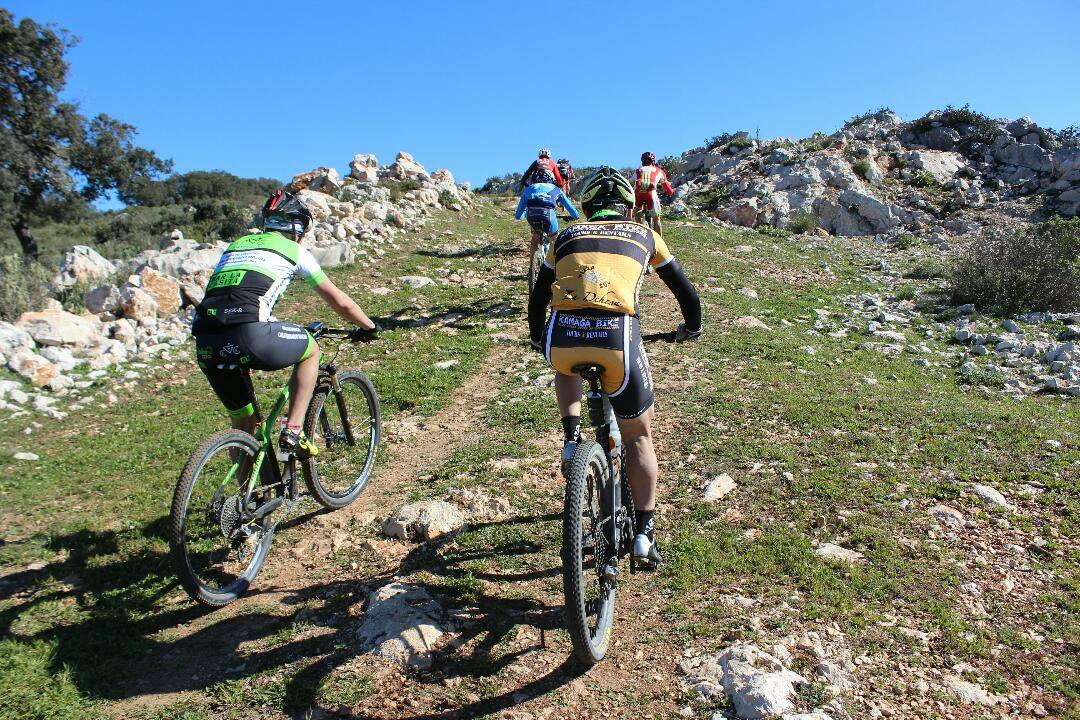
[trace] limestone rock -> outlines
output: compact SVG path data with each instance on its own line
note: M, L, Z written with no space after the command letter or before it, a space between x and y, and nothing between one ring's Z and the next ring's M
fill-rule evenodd
M116 313L120 308L121 298L119 288L111 284L96 287L89 290L83 296L84 304L89 311L96 314L107 313Z
M58 374L57 368L46 359L25 349L20 349L8 359L8 367L17 374L25 378L35 387L43 387L49 384Z
M964 524L964 519L962 514L954 508L944 505L935 505L929 509L928 513L934 521L941 525L957 528L962 528Z
M734 644L717 655L696 658L681 665L685 680L692 690L710 701L725 696L730 700L737 716L749 720L761 720L786 713L794 709L795 685L808 682L802 676L789 670L775 657L752 645Z
M429 285L434 285L435 281L429 277L423 276L402 276L397 279L404 284L414 289L420 289Z
M429 500L406 505L394 515L386 519L382 526L382 534L400 539L421 542L431 540L460 529L465 523L465 518L458 506L442 500Z
M76 245L69 250L60 261L58 274L53 280L53 285L58 288L69 288L79 284L85 284L110 278L117 272L116 266L93 249L83 245Z
M361 182L370 183L374 183L378 182L378 164L376 156L371 154L356 154L349 165L350 169L349 176Z
M304 202L310 210L314 219L318 222L325 222L331 217L330 203L335 200L325 193L306 189L297 192L296 196Z
M414 160L410 153L404 152L399 152L393 164L389 167L388 172L390 176L396 179L412 179L429 176L427 172L423 166Z
M824 543L814 550L816 555L828 561L839 562L851 564L860 564L865 562L865 557L859 552L831 543Z
M335 168L320 167L313 170L295 175L288 187L290 192L296 194L303 190L310 190L334 196L341 188L341 180Z
M16 323L16 327L25 331L40 345L53 345L73 347L83 347L91 343L100 330L100 323L96 318L72 314L62 310L47 310L39 312L25 312Z
M176 313L181 307L180 285L176 280L150 268L145 268L139 274L141 289L151 296L157 305L157 314L168 316Z
M0 321L0 353L7 355L12 353L22 348L32 349L34 346L34 341L31 335L24 330L4 321Z
M771 327L762 321L752 316L746 316L737 318L731 322L731 326L747 329L758 329L768 331L772 331Z
M156 318L158 307L154 297L141 288L130 283L125 283L119 290L121 299L120 308L125 317L137 321L144 321Z
M446 631L442 625L443 609L423 588L396 581L377 589L369 596L358 638L360 650L402 665L425 668L431 666L433 650Z
M715 502L737 489L737 483L727 474L721 474L709 482L704 489L703 500L706 502Z

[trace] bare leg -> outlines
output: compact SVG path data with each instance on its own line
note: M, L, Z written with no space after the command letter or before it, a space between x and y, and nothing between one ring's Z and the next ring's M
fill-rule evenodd
M658 465L651 434L651 418L654 410L651 408L640 417L628 420L617 419L626 452L626 459L635 508L639 511L651 511L655 509Z
M320 348L316 345L311 355L296 365L290 383L290 404L288 420L289 425L296 427L302 425L311 399L318 374L320 355Z
M581 416L582 398L582 380L580 375L567 375L556 372L555 379L555 387L556 397L560 412L560 417Z

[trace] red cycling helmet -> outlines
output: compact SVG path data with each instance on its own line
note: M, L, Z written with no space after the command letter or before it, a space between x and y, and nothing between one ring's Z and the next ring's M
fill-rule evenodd
M656 156L651 152L646 151L641 156L641 161L643 165L654 165L656 162Z

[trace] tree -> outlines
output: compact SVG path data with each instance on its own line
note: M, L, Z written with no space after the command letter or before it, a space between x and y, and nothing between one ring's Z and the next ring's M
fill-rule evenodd
M103 114L90 119L80 114L77 105L59 100L67 78L68 64L63 56L77 41L64 30L23 18L17 25L10 11L0 8L0 211L10 223L26 256L36 258L40 252L29 223L75 203L91 202L114 190L124 200L139 183L169 171L172 162L158 158L152 151L134 145L135 128Z

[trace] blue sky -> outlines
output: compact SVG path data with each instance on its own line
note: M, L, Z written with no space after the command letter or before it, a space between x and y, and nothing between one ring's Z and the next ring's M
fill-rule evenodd
M834 131L850 116L885 105L909 119L937 106L967 104L994 117L1028 116L1057 129L1080 121L1080 1L947 2L618 2L556 3L494 2L163 2L18 0L4 5L17 15L60 24L82 39L69 56L73 68L66 95L89 113L105 112L138 127L141 143L174 160L177 170L220 169L247 176L288 177L321 164L345 169L354 152L373 152L385 163L404 148L428 168L449 167L461 181L481 182L491 175L524 168L542 145L576 164L630 165L644 149L675 155L721 132L744 129L763 137L808 135L816 130Z

